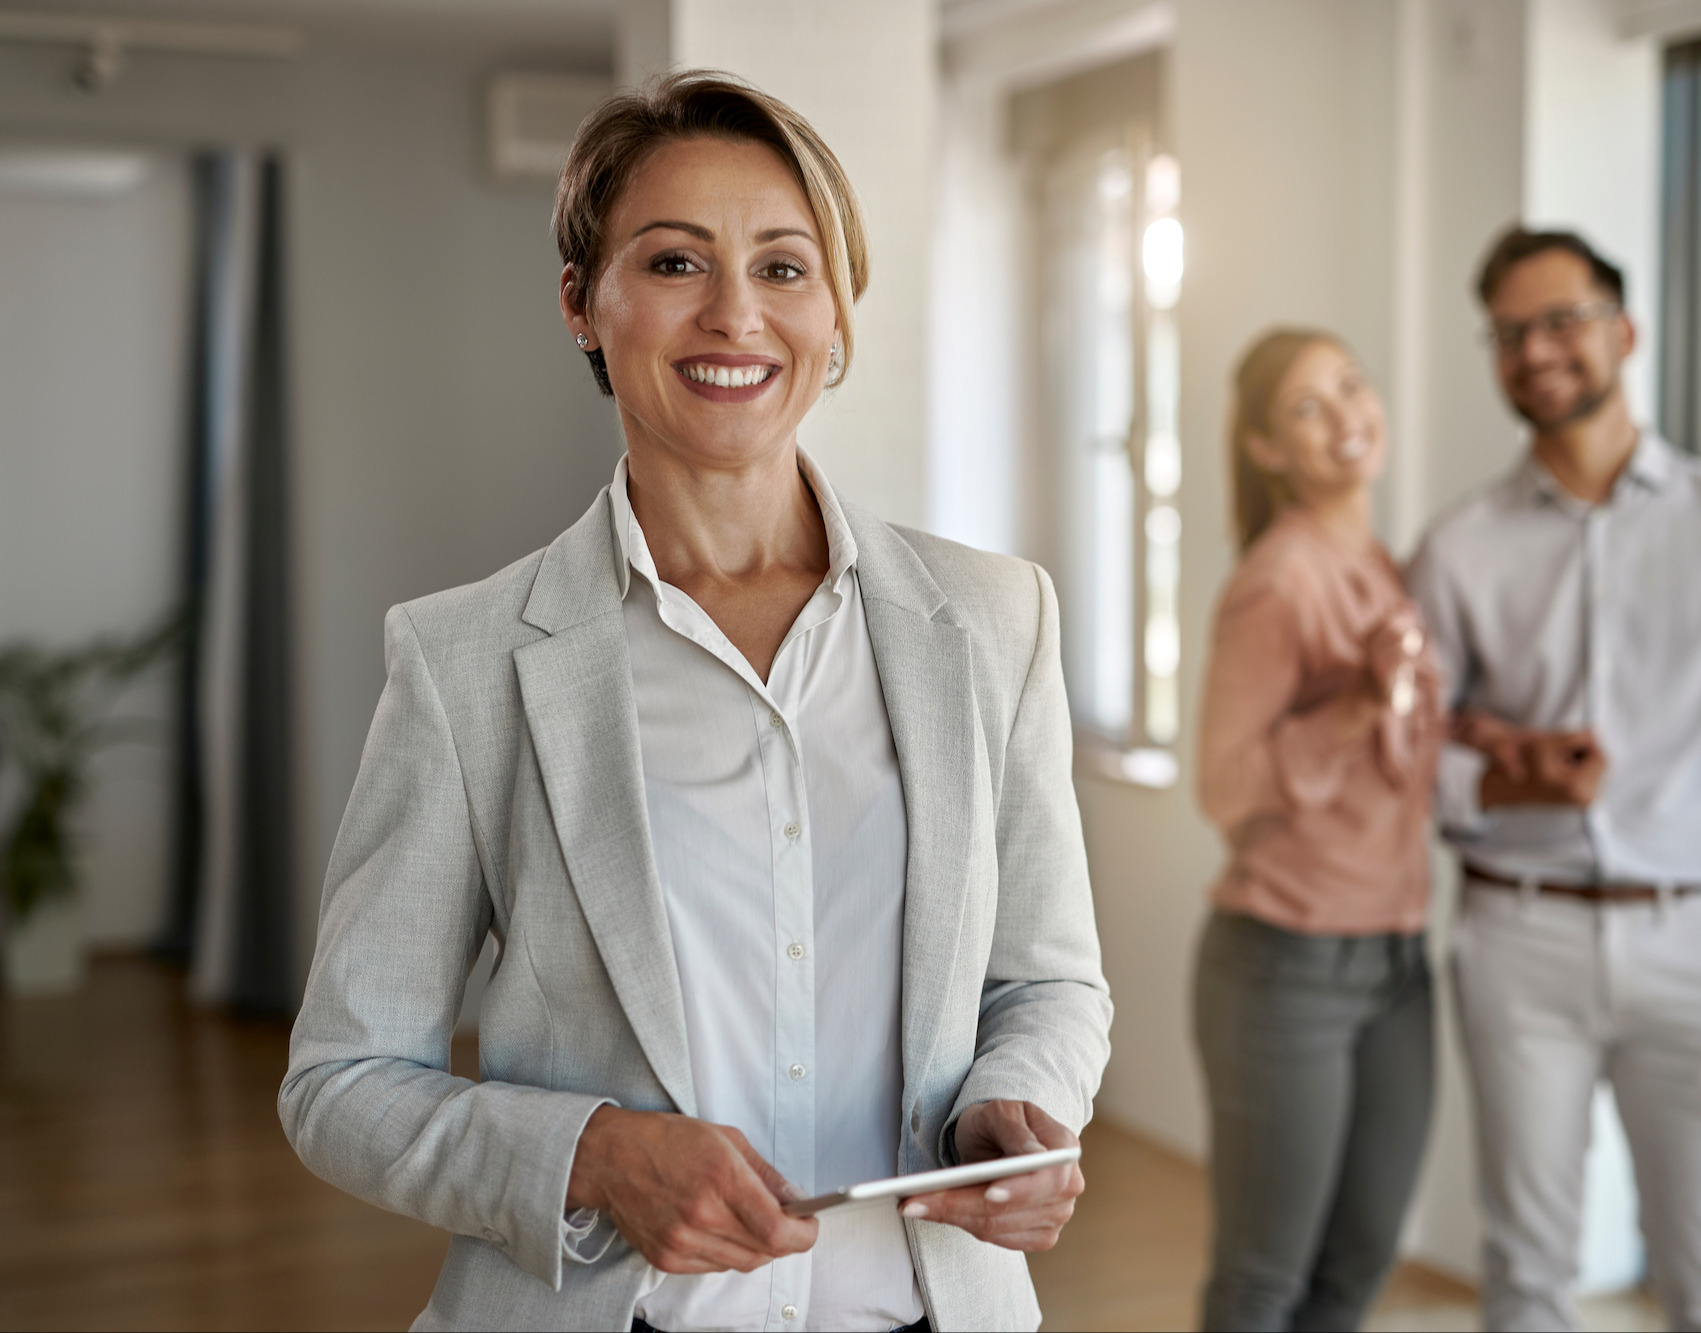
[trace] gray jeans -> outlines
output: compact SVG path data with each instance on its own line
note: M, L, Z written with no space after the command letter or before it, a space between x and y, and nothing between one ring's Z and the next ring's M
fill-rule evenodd
M1211 1184L1216 1229L1202 1318L1205 1330L1345 1330L1358 1328L1392 1261L1426 1142L1434 1085L1432 988L1423 935L1309 936L1283 930L1246 916L1217 912L1203 934L1195 972L1194 1018L1211 1108Z

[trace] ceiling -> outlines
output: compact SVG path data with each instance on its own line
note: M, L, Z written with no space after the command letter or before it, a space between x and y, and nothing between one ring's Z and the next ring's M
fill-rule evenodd
M312 45L381 39L388 43L418 41L433 43L473 38L507 44L541 43L557 50L564 47L599 53L605 61L612 55L617 0L0 0L0 14L46 14L132 21L160 21L284 27L296 30Z

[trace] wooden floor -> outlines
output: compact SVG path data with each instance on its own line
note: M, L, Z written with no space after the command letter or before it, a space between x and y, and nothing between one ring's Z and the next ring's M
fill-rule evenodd
M1199 1291L1205 1276L1209 1221L1204 1177L1198 1166L1100 1122L1083 1135L1083 1166L1089 1185L1057 1249L1029 1259L1047 1328L1075 1330L1177 1330L1197 1327ZM1474 1290L1432 1270L1407 1263L1395 1271L1372 1317L1371 1327L1391 1329L1469 1328L1475 1316Z
M63 1000L0 1001L0 1329L405 1329L427 1299L447 1242L443 1233L369 1207L320 1182L301 1167L282 1136L273 1104L286 1061L287 1028L198 1011L183 1002L178 975L140 959L98 962L83 993ZM1058 1249L1033 1261L1033 1273L1049 1328L1155 1330L1192 1328L1208 1223L1199 1168L1101 1124L1085 1137L1083 1161L1091 1185ZM1471 1291L1442 1277L1408 1266L1394 1276L1371 1324L1382 1329L1466 1329L1476 1326ZM477 1062L470 1044L455 1053L456 1071L471 1073Z
M182 1001L179 977L139 959L97 963L86 990L74 998L0 1002L0 1328L212 1329L405 1328L426 1302L447 1242L442 1232L369 1207L316 1180L300 1165L283 1137L273 1104L286 1062L287 1027L245 1022L194 1010Z

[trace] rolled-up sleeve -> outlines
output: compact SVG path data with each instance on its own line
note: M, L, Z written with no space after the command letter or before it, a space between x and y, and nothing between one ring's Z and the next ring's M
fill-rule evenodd
M467 975L493 917L452 729L407 610L394 607L386 620L387 679L329 867L313 965L291 1042L289 1068L279 1095L280 1119L295 1150L314 1174L371 1203L495 1245L525 1271L558 1289L564 1250L607 1241L563 1225L567 1184L580 1132L603 1098L495 1082L475 1083L448 1073L450 1045Z

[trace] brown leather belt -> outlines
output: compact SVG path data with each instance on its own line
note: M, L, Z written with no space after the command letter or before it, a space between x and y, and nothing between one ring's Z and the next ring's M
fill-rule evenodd
M1596 903L1646 903L1659 901L1660 890L1652 885L1641 883L1603 883L1583 885L1540 881L1534 885L1536 892ZM1467 864L1462 869L1469 880L1488 886L1522 891L1525 886L1523 881L1484 870ZM1673 896L1681 897L1701 892L1701 885L1672 885L1670 891Z

